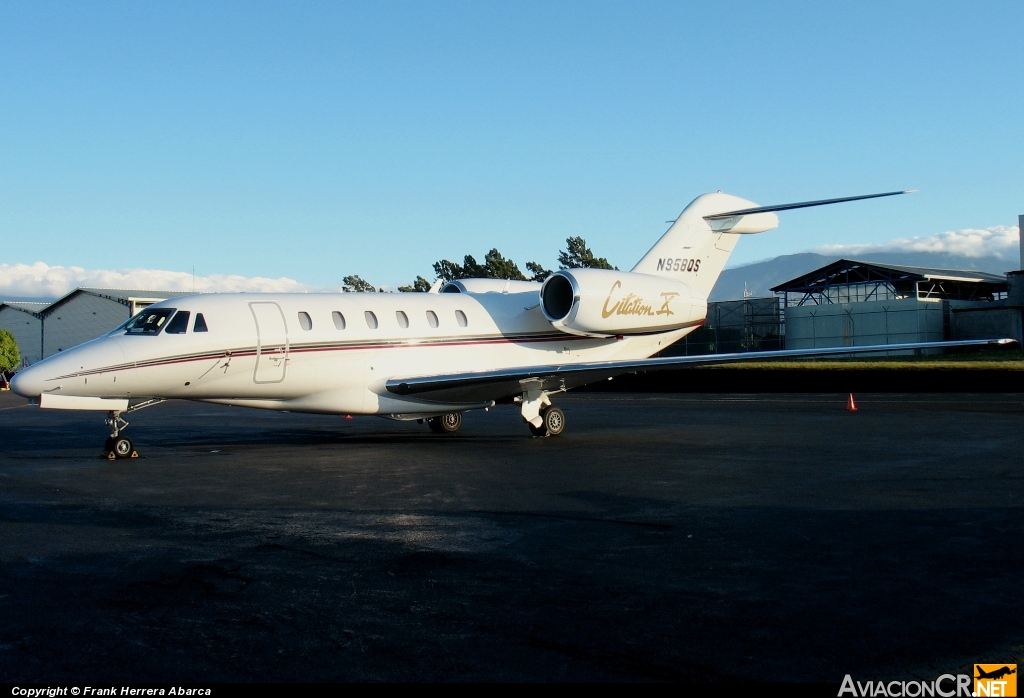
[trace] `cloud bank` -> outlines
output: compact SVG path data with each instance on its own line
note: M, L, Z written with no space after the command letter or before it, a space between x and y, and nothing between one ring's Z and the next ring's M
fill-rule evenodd
M42 262L31 264L0 264L0 299L24 297L57 298L79 287L134 289L169 291L228 292L339 292L340 287L313 287L289 278L246 277L239 275L223 275L195 276L187 272L146 269L88 270L80 267L51 266ZM821 246L812 251L822 254L852 257L872 252L912 252L946 254L973 258L992 257L1015 261L1019 254L1019 234L1017 226L996 226L984 229L967 229L944 232L925 237L898 238L887 242L859 244Z
M1008 260L1016 260L1019 254L1019 226L996 226L984 229L967 229L944 232L925 237L898 238L887 242L844 245L829 245L818 247L812 251L822 254L845 256L851 257L867 253L882 252L916 252L946 254L975 258L984 257L995 257Z
M245 277L238 275L195 276L187 272L145 269L89 270L79 267L50 266L42 262L31 264L0 264L0 300L6 297L26 297L57 298L79 287L135 289L170 291L223 292L292 292L340 290L336 288L325 289L309 286L288 278Z

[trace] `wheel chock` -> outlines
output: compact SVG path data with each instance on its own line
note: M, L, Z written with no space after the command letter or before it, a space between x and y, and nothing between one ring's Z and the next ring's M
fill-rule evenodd
M104 450L101 454L101 458L113 461L118 459L116 452ZM135 459L140 458L140 454L137 450L133 450L128 458Z

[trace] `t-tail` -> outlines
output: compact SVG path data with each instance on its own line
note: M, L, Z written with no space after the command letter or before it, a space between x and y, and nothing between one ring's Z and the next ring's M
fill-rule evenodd
M699 196L687 206L666 232L632 270L633 272L666 277L686 283L695 293L707 299L741 235L764 232L778 227L777 211L904 194L910 191L900 191L823 200L766 206L759 206L753 202L720 191Z

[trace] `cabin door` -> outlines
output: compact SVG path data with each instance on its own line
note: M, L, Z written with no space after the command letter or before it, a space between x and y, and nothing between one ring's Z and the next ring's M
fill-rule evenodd
M253 302L249 304L255 321L257 336L257 353L253 379L254 383L277 383L283 381L285 377L289 349L287 331L284 315L277 303L269 302Z

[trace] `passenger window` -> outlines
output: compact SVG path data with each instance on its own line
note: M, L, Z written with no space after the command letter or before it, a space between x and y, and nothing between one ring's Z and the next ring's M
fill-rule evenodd
M371 329L377 329L378 323L376 315L371 311L365 311L364 315L367 326Z
M207 332L208 330L206 322L204 317L202 313L197 313L193 328L193 332Z
M331 313L332 315L333 322L337 330L344 330L346 327L346 322L344 317L341 312L335 311Z
M438 318L435 312L431 310L426 311L426 315L428 323L431 328L438 328L439 324Z
M462 327L468 327L468 321L467 317L464 312L460 310L456 310L455 313L458 324Z
M169 334L183 334L187 332L188 324L189 324L190 312L186 311L179 311L171 320L168 324L165 331Z
M400 327L405 328L409 328L409 320L405 312L400 310L396 312L396 318Z
M310 315L306 312L299 311L298 316L299 324L302 330L308 331L312 329L312 323Z

